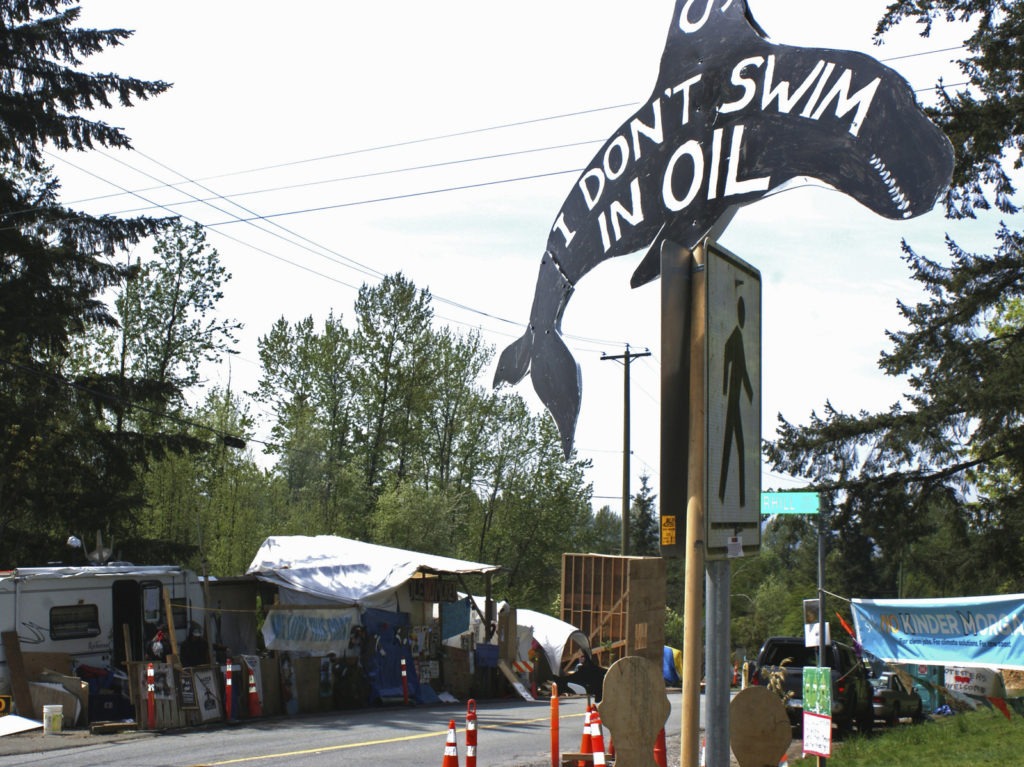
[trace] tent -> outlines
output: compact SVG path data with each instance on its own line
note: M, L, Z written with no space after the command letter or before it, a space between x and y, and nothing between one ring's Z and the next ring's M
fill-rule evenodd
M518 627L529 626L532 630L533 638L543 649L552 673L557 675L561 673L561 660L564 649L568 642L573 641L588 655L592 654L589 640L586 634L574 626L559 619L528 609L517 609L516 614Z
M575 626L543 613L523 608L517 608L516 613L517 635L517 655L519 660L527 660L532 641L536 641L543 651L552 674L560 674L563 653L567 644L572 640L587 655L593 654L587 635ZM473 612L468 630L474 633L477 642L484 642L484 631L478 614L483 611L484 598L472 595L472 599L476 604L478 609ZM506 601L496 603L496 612L500 615L510 607ZM457 636L446 640L446 644L458 646L461 639ZM461 598L469 595L460 593ZM498 641L493 637L492 642Z
M364 664L371 683L371 700L384 700L402 696L401 660L406 660L407 668L413 668L413 653L406 636L410 629L409 614L414 605L407 584L413 579L452 574L460 580L467 574L491 575L499 566L410 551L333 536L276 536L265 539L246 573L278 587L279 602L285 609L272 610L262 628L267 649L327 654L338 648L350 647L359 630L374 638L373 652L364 653ZM420 686L414 673L406 677L413 698L422 701L432 691Z
M415 552L333 536L275 536L267 538L257 552L247 571L261 580L277 585L280 589L282 604L341 604L384 609L394 609L397 589L418 573L435 574L489 574L500 570L498 566Z

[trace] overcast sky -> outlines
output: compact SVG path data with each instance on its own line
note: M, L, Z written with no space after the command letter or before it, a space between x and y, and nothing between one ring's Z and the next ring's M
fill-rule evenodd
M357 287L399 270L434 294L438 320L466 330L477 327L498 352L521 333L529 313L538 266L555 215L580 172L605 140L652 90L670 19L673 0L628 3L602 0L522 0L512 5L465 0L310 1L200 0L83 0L85 24L137 30L125 47L86 61L89 68L175 83L171 92L135 108L102 115L131 136L136 152L92 152L54 161L68 201L90 212L176 214L204 223L232 276L222 310L246 324L238 354L209 380L251 390L259 373L256 341L278 317L323 319L331 309L349 319ZM839 193L816 184L778 194L741 210L719 242L761 271L763 291L762 406L764 435L770 437L778 412L799 423L827 400L848 411L886 407L900 395L901 386L882 377L875 366L888 329L901 326L896 300L918 296L900 259L900 238L934 258L943 258L946 230L969 249L990 250L996 221L952 225L937 211L906 223L884 220ZM654 353L632 364L632 490L645 472L658 487L660 321L658 283L631 291L628 280L642 253L603 263L582 279L564 317L563 332L582 369L583 397L576 444L582 457L593 459L594 504L620 509L623 369L600 354L622 354L625 344ZM949 63L963 34L923 40L909 27L875 48L870 38L887 0L749 0L751 11L774 43L864 50L902 73L926 102L940 72L952 83L963 79ZM793 487L795 483L765 471L763 488ZM517 390L540 410L528 379Z

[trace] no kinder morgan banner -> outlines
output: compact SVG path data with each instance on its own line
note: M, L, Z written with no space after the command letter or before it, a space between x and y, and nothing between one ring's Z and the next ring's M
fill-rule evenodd
M866 651L885 661L931 665L989 666L1024 670L1024 594L940 599L876 600L852 599L852 611L858 640Z

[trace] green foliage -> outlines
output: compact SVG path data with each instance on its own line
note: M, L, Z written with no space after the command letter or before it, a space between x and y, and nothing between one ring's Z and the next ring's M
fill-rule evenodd
M621 553L621 516L612 511L609 505L604 505L595 512L589 526L590 534L584 547L585 551L601 554L615 555Z
M1017 715L1010 721L997 711L981 710L938 719L917 725L900 725L873 737L851 737L836 745L828 762L831 767L872 767L883 764L898 764L904 767L961 767L965 765L1013 765L1019 760L1022 720ZM790 761L792 767L813 767L816 763L815 756Z
M678 649L682 649L684 645L685 625L683 615L668 606L665 615L665 645L671 647Z
M1015 187L1005 161L1010 158L1015 169L1022 168L1021 155L1024 143L1019 116L1024 112L1024 51L1020 44L1024 27L1024 3L1013 0L893 0L879 23L876 34L879 38L901 21L910 19L919 22L922 36L929 36L935 23L961 21L973 26L973 31L964 42L969 54L959 61L959 67L970 86L956 90L939 88L939 106L930 110L930 115L951 140L955 153L954 183L946 196L946 208L950 217L973 217L976 209L988 210L991 196L1000 212L1015 213L1018 206L1011 200Z
M824 419L812 414L810 425L798 427L780 418L779 439L766 450L774 468L808 477L831 501L828 516L830 547L840 550L839 587L859 596L931 595L953 589L984 593L1024 586L1016 574L1024 563L1024 531L1020 487L1024 442L1019 403L1024 401L1024 336L1008 310L1024 297L1024 251L1021 236L1003 227L998 233L998 250L992 255L969 254L949 241L951 266L944 266L905 248L914 278L924 286L931 298L914 306L900 305L909 328L889 335L895 347L881 358L887 375L906 377L910 390L903 403L877 414L846 415L827 405ZM907 582L900 577L914 562L922 564ZM971 573L969 581L950 576L950 572ZM904 589L911 581L921 591L914 594ZM928 560L943 562L942 568L929 567Z
M633 501L630 508L630 554L636 556L660 556L660 519L655 502L656 496L649 485L650 478L646 473L641 476L641 488L633 497Z
M828 556L826 578L830 591L862 597L918 597L1000 593L1022 589L1024 557L1024 424L1021 418L1024 384L1024 236L1004 225L998 229L993 254L968 253L949 236L946 257L924 255L904 242L904 259L926 297L916 304L900 303L906 328L888 334L892 346L880 356L881 373L907 382L905 396L880 412L842 413L828 402L802 426L779 418L778 439L766 447L766 457L774 469L805 478L824 496ZM954 183L946 198L947 215L956 219L994 206L1013 213L1014 171L1020 170L1024 132L1020 122L1024 52L1019 43L1024 25L1024 4L1018 0L895 0L877 26L880 37L903 20L916 20L926 37L937 23L963 21L971 31L959 66L971 84L958 92L943 91L931 115L950 137L957 155ZM771 555L780 557L782 577L798 591L810 587L810 530L798 531L799 523L782 522L766 539Z

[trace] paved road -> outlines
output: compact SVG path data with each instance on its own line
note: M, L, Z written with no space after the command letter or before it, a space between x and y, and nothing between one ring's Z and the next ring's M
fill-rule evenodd
M459 757L465 759L465 706L385 708L253 721L158 735L143 733L126 736L92 736L79 731L45 736L38 732L0 738L0 767L40 767L59 763L64 767L106 767L113 764L134 767L223 767L230 765L309 767L332 767L343 761L347 767L373 767L432 764L442 759L449 720L457 722ZM550 764L550 709L547 703L526 704L520 701L478 701L478 763L480 767L545 767ZM579 749L586 699L562 698L559 717L562 751ZM669 753L677 764L680 721L680 692L669 692L672 709L666 724Z

